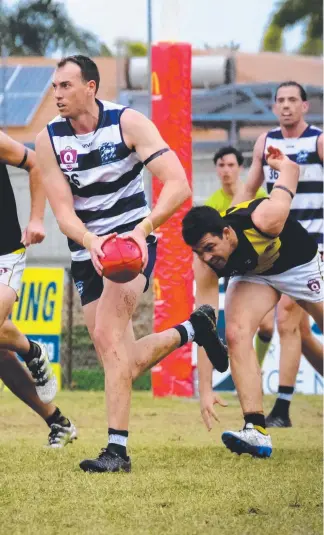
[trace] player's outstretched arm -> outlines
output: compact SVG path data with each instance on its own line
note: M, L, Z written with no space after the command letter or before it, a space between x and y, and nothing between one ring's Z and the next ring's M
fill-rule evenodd
M203 347L198 347L198 354L197 364L199 384L200 409L203 420L208 430L212 429L213 420L218 421L218 417L214 409L214 405L218 404L222 406L227 406L227 403L217 394L212 389L212 379L213 367ZM195 253L194 255L194 269L196 285L196 294L195 303L196 307L207 303L214 307L217 317L219 304L219 289L218 278L215 272L206 264L201 261Z
M102 267L98 258L104 256L101 247L107 236L99 237L87 231L86 227L81 220L77 216L74 209L72 193L66 179L58 166L51 144L47 130L45 129L38 134L36 141L36 153L37 163L40 169L43 182L45 188L45 192L57 221L61 232L71 239L87 248L90 252L92 261L97 272L101 275Z
M40 172L36 162L35 152L16 141L2 132L0 132L0 159L6 163L13 166L25 169L29 174L29 179L31 202L31 209L29 222L22 236L22 243L27 246L42 242L45 236L43 223L46 197L42 183Z
M151 173L156 176L164 184L157 202L148 218L138 225L132 234L136 240L143 241L143 236L145 237L158 227L169 219L187 199L191 196L191 192L184 169L177 156L168 146L161 136L155 125L142 114L134 110L126 109L121 116L121 126L125 142L129 148L134 148L142 161L147 162L146 166ZM143 243L140 244L143 253ZM167 150L162 153L163 149Z
M269 147L269 151L266 158L269 165L274 169L280 172L280 176L276 181L269 198L264 200L256 209L252 215L253 222L259 230L267 234L275 236L280 234L284 226L290 212L292 200L296 192L299 178L299 166L291 160L278 149L273 147Z
M258 138L254 146L253 153L253 157L251 166L249 170L247 180L237 192L233 198L230 206L234 206L245 201L251 200L255 198L257 192L261 186L263 182L264 178L263 171L262 160L266 137L266 133L262 133Z

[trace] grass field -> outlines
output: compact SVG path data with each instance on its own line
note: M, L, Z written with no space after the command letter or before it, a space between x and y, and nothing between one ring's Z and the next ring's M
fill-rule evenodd
M46 440L47 428L39 418L9 393L1 394L0 437L0 535L31 534L47 535L61 533L67 534L170 535L242 535L246 534L261 535L303 535L322 534L322 397L295 395L292 408L293 428L272 431L274 454L270 460L260 460L231 454L221 443L221 432L226 428L235 429L241 426L240 412L237 399L228 393L229 407L218 411L222 421L209 434L201 423L197 401L177 399L153 399L150 392L134 392L129 450L132 457L133 469L132 474L86 474L80 471L78 464L80 460L97 454L106 441L106 428L103 395L98 392L62 392L57 399L57 404L78 426L79 440L60 451L49 451L41 447ZM274 398L267 397L265 401L267 410L271 407Z

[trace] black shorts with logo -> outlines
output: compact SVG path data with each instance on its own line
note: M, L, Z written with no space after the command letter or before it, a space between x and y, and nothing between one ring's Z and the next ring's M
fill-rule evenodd
M104 287L103 278L98 275L90 258L89 260L79 261L72 261L71 266L71 271L74 282L80 296L82 307L100 298ZM157 238L151 234L147 239L148 251L148 263L143 273L146 278L146 284L144 290L145 293L149 286L149 280L155 264L157 249Z

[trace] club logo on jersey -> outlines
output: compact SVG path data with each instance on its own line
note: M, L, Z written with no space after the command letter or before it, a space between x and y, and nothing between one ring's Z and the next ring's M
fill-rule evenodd
M116 145L112 142L104 142L106 143L102 143L99 147L99 151L102 165L104 165L116 160Z
M312 279L308 281L307 285L309 289L317 294L319 294L321 290L321 286L319 281L315 279Z
M0 276L4 275L5 274L9 271L10 271L9 268L0 268Z
M60 156L61 162L60 167L68 171L72 171L74 169L78 167L77 158L77 150L72 148L68 146L65 149L60 151Z
M82 281L78 281L77 283L76 281L76 287L78 292L80 296L82 296L84 288L83 282Z
M308 151L304 150L302 150L297 154L296 158L296 162L299 164L305 164L307 162L308 158Z

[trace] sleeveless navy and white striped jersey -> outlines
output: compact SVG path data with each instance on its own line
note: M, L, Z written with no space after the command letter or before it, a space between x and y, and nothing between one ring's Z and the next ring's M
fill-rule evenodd
M133 229L137 223L150 213L145 196L143 178L143 164L134 150L130 150L124 142L120 124L120 119L125 107L111 102L96 100L99 107L99 119L96 131L82 135L76 135L67 119L57 116L47 126L49 134L59 167L69 182L73 196L75 212L85 225L88 230L98 235L104 235L111 232L123 233ZM81 261L90 259L90 253L74 241L67 239L73 261Z
M265 159L265 154L269 145L279 148L283 152L293 161L299 164L300 170L300 175L296 194L292 202L291 209L291 215L300 222L307 231L312 234L319 246L323 248L323 164L319 157L317 147L318 138L322 132L319 128L309 125L299 138L284 138L280 127L270 130L267 135L265 145L263 157L263 165L264 175L268 193L271 192L276 180L279 176L278 172L270 168Z

